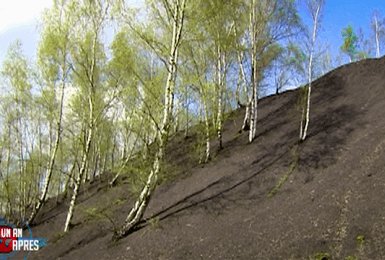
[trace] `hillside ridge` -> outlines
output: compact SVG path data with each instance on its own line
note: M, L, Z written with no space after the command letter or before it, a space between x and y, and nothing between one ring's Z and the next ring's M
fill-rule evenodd
M365 60L343 66L334 70L313 82L308 138L294 149L299 133L300 110L297 105L299 90L294 90L261 99L258 105L258 120L257 139L248 145L247 132L239 133L244 114L244 109L235 110L224 125L223 138L224 149L218 152L213 161L201 166L188 159L189 148L195 138L172 140L168 149L178 151L178 176L158 187L152 197L143 221L135 231L117 243L111 243L113 224L101 215L95 216L85 210L93 207L109 215L116 224L123 222L135 198L127 195L127 185L122 181L115 187L109 188L106 180L100 180L88 186L79 199L71 231L62 237L60 233L64 223L67 207L64 203L58 206L48 203L32 230L33 236L48 238L50 245L32 254L28 259L228 259L308 259L323 255L324 259L344 259L349 256L361 259L382 259L385 255L385 248L381 245L385 238L385 209L380 206L385 194L385 178L383 174L385 167L385 120L383 114L385 110L385 58ZM283 182L273 197L267 196L282 178ZM298 161L294 169L289 168L297 157ZM177 151L166 158L171 162ZM216 141L212 140L212 148L216 147Z

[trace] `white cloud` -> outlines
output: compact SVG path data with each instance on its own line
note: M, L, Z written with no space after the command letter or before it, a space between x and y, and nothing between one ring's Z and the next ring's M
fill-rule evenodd
M10 1L2 1L0 8L0 32L7 28L16 26L20 24L28 22L32 22L40 17L40 13L44 10L45 7L49 7L53 5L53 0L14 0Z

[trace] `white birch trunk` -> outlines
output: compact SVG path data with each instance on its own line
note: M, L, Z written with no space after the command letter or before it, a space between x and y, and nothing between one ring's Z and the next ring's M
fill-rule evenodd
M318 15L321 7L322 1L318 5L314 19L313 33L312 40L312 44L310 56L309 60L308 77L308 91L306 111L306 121L305 126L303 131L302 140L305 140L307 133L309 123L310 107L311 88L312 76L312 63L314 48L316 38Z
M246 109L244 121L242 126L242 130L246 130L245 131L250 129L250 117L251 105L251 101L249 101L246 106Z
M45 202L52 176L54 166L57 153L61 137L61 127L62 121L63 107L65 88L65 81L68 71L67 72L63 77L62 82L61 95L59 109L59 113L57 123L56 140L55 140L53 152L52 152L48 170L45 180L43 190L41 195L28 220L28 223L31 224L35 218L37 214ZM60 182L59 185L60 187Z
M256 52L256 39L257 35L256 28L256 9L254 1L252 1L252 11L250 15L250 31L252 38L251 62L252 68L251 75L251 79L252 95L250 105L250 120L249 141L250 143L255 139L256 135L257 113L258 94L256 81L257 79Z
M257 116L257 101L258 103L257 88L255 82L253 85L252 83L253 91L253 96L251 101L250 110L250 122L249 141L250 143L255 139L256 135Z
M75 185L68 212L64 228L64 232L68 232L69 230L70 223L73 217L75 207L78 194L80 188L81 182L88 169L88 162L91 145L93 139L95 124L94 109L95 109L94 105L95 91L95 83L94 78L96 66L96 47L98 36L98 30L97 30L94 37L93 41L92 52L93 57L91 61L90 68L91 70L88 77L89 87L88 101L89 105L89 113L88 126L89 130L87 139L83 155L81 169L80 169L78 177L75 182Z
M180 103L178 98L175 111L174 119L175 117L174 126L174 131L176 134L179 130L179 119Z
M222 55L220 46L218 46L217 51L218 58L217 59L217 95L218 101L217 122L217 132L218 144L218 148L221 149L223 148L222 143L222 100L223 96L222 95L223 84L222 77Z
M87 164L89 152L93 135L93 126L91 125L88 136L85 150L83 155L82 164L81 168L76 180L75 185L75 186L71 200L70 205L67 216L64 228L64 232L68 232L69 231L70 223L73 217L75 207L78 194L83 177L87 169Z
M173 105L173 96L174 92L178 55L178 47L180 43L184 17L185 4L185 0L176 0L174 4L173 33L172 43L170 52L169 63L168 76L165 91L165 105L162 126L160 132L158 132L157 137L159 141L159 149L153 163L153 168L141 193L127 217L125 222L122 227L115 231L112 240L115 241L123 237L130 232L131 228L135 226L140 221L147 206L153 190L156 186L160 169L160 163L163 158L165 146L167 142L169 131Z
M93 92L89 94L89 109L90 107L89 115L89 131L84 151L82 161L81 168L75 182L75 185L68 212L64 228L64 232L69 232L70 223L73 217L75 207L77 198L81 183L87 170L89 155L94 132L94 111L93 90L90 91ZM91 80L92 78L95 64L93 64L92 67Z
M376 46L376 58L379 58L380 56L379 38L378 35L379 37L378 23L377 16L374 16L375 22L375 30Z
M243 83L246 88L247 82L246 77L242 61L243 57L243 54L239 53L238 54L238 60L240 68L239 69L239 76L238 83L236 91L236 97L237 103L239 107L245 107L244 103L243 105L240 99L240 88L243 81ZM246 94L247 96L247 91Z
M210 130L208 116L208 111L207 104L205 100L205 98L203 102L204 104L204 116L206 131L206 145L205 162L207 163L210 159Z

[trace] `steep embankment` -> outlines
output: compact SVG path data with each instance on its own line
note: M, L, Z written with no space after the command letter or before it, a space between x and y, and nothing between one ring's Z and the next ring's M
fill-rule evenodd
M235 111L224 126L224 148L213 161L203 167L192 165L186 154L192 138L182 142L180 137L172 142L169 155L179 162L180 179L160 185L153 196L145 215L148 221L126 238L114 244L109 242L112 235L112 225L101 216L80 210L80 208L98 207L98 211L104 208L114 221L122 223L133 202L133 197L127 198L127 187L122 180L117 187L107 189L102 181L93 184L81 196L71 232L55 242L54 238L63 227L67 206L62 205L41 215L40 224L32 229L34 237L48 237L50 245L38 252L31 254L30 259L235 259L307 259L329 255L328 259L344 259L349 256L361 259L385 259L383 243L385 236L385 208L381 206L385 193L385 116L385 59L367 60L344 66L331 72L314 82L314 91L312 97L310 125L307 140L300 144L298 151L299 159L298 165L273 198L267 196L281 178L288 173L296 154L293 145L298 137L300 112L296 106L299 91L289 91L280 95L264 98L259 104L258 138L251 144L247 144L247 133L238 133L244 114L243 110Z

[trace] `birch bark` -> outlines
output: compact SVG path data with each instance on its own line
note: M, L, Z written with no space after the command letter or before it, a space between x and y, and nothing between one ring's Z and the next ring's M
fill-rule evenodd
M308 90L307 95L306 114L306 118L305 116L306 121L302 135L301 140L305 140L307 135L308 125L309 127L310 106L311 91L312 75L312 69L313 55L314 49L317 33L318 19L320 10L323 3L323 0L321 0L318 4L313 18L314 20L312 39L311 51L310 54L308 72Z
M63 77L62 80L61 95L59 107L59 113L57 123L56 138L53 151L51 155L48 171L48 172L46 176L42 193L28 220L28 223L31 224L34 220L37 214L40 210L43 205L44 205L45 201L49 188L49 187L51 180L58 149L60 143L61 137L61 131L63 112L63 107L65 88L66 83L65 82L69 70L67 70L67 71ZM63 67L65 71L66 66L66 62L64 57Z
M158 131L157 137L159 144L159 148L153 163L153 168L149 175L146 183L139 197L127 217L124 224L120 228L116 230L112 238L113 241L117 241L129 233L134 226L140 221L148 204L153 190L156 186L160 169L160 163L164 155L164 150L167 142L172 114L173 102L178 56L178 48L181 41L186 1L187 0L174 0L173 11L174 11L173 18L173 31L172 40L169 58L168 73L167 82L165 88L165 104L162 125L160 131ZM168 2L169 7L171 6Z

